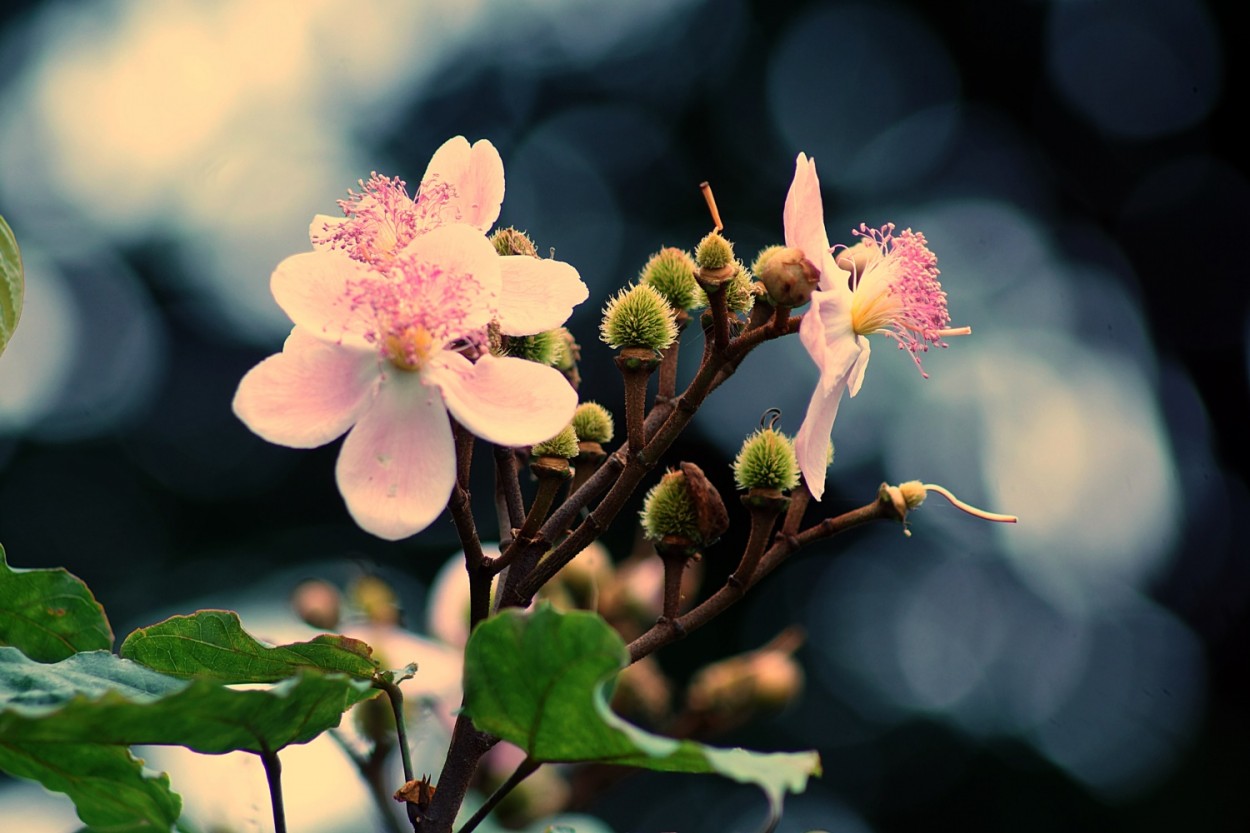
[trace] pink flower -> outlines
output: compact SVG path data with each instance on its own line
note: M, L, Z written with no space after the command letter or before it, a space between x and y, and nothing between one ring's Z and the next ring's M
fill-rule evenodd
M456 462L449 414L473 434L504 446L529 445L549 438L570 422L578 397L558 370L519 359L493 357L485 351L487 325L494 319L510 334L529 333L561 325L584 288L573 267L554 261L500 257L481 231L496 219L503 190L502 167L490 143L452 139L436 154L416 199L408 198L402 181L374 175L343 203L346 219L314 221L314 250L286 258L270 279L273 296L295 325L281 352L261 362L242 379L232 406L240 419L265 440L292 447L311 449L347 433L336 466L337 483L352 516L365 531L392 540L412 535L429 525L443 511L454 484ZM531 284L544 277L565 285L555 292L533 291Z
M844 391L857 395L870 355L869 334L879 333L895 340L900 349L907 349L920 369L920 354L933 345L945 347L944 337L971 333L969 328L950 328L945 295L938 280L936 260L923 235L909 229L895 235L893 223L876 230L863 225L854 234L862 240L834 257L824 227L823 208L814 161L799 153L796 162L796 173L786 200L783 216L786 245L800 249L820 272L819 288L812 293L811 304L800 325L800 339L819 369L821 376L795 440L796 453L808 488L818 501L823 495L831 429Z
M349 220L317 214L309 230L315 248L339 248L361 262L382 266L413 239L431 229L447 223L464 223L486 233L498 218L504 193L503 163L494 145L485 139L471 145L460 135L445 142L433 155L414 200L408 196L403 180L374 175L361 185L361 193L349 192L349 198L338 202ZM528 335L559 327L567 320L575 306L588 298L588 291L574 267L561 261L521 256L500 256L502 286L495 302L498 324L505 335Z

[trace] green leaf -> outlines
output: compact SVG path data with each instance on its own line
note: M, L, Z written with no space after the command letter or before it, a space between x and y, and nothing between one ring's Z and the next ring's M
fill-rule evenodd
M38 781L47 789L65 794L73 800L80 819L95 833L118 833L134 831L169 831L181 813L181 798L170 789L168 775L145 772L141 760L136 758L124 747L82 743L45 744L41 743L15 743L0 738L0 769L14 775Z
M107 650L112 647L113 634L102 607L82 581L63 569L15 569L8 566L3 547L0 547L0 644L16 647L32 659L42 662L55 662L80 651Z
M81 652L55 664L38 664L12 648L0 648L0 736L6 744L100 744L125 746L133 744L182 745L199 752L217 754L237 750L259 753L309 741L325 730L337 726L344 711L375 693L368 682L308 671L265 689L233 689L211 679L179 680L105 652Z
M465 661L465 710L477 727L522 747L532 759L542 762L599 761L655 770L719 774L740 782L757 784L766 792L774 818L779 817L784 793L804 791L808 777L821 772L817 753L755 753L740 749L721 749L649 734L617 717L608 707L608 694L617 673L628 665L628 653L620 637L599 615L585 612L560 613L545 605L528 615L511 609L477 626L467 645Z
M310 641L274 647L264 645L244 630L237 614L232 611L206 610L187 616L176 616L150 627L137 629L126 638L120 649L121 656L163 673L178 677L208 678L227 683L252 683L275 682L309 669L330 673L341 673L359 679L370 679L379 668L371 657L372 649L362 641L339 635L320 635Z
M24 273L19 249L12 231L1 215L0 218L0 353L2 353L10 339L19 319L23 301L24 289Z

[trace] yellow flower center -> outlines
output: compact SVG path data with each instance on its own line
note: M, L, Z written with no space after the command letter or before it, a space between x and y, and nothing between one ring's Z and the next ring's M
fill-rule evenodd
M903 301L899 295L891 291L892 273L897 268L892 264L880 262L860 276L858 284L854 288L851 306L851 321L854 332L858 335L866 335L883 331L893 326L903 311Z
M425 328L420 326L409 326L400 332L387 335L384 341L384 350L386 355L395 366L406 371L416 371L422 368L433 353L435 347L433 335Z

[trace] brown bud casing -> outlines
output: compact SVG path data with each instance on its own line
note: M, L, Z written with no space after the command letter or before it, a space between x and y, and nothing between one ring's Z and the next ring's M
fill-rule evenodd
M817 288L819 281L819 271L815 265L805 257L802 251L796 248L782 248L772 253L758 268L758 278L766 289L773 306L796 307L804 305L810 301L811 293Z

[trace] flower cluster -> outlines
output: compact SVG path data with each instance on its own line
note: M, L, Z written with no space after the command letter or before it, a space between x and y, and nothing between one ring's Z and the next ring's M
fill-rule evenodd
M506 335L529 335L560 326L588 293L576 270L564 262L521 256L500 256L485 235L498 217L504 191L503 161L491 143L455 137L436 151L414 197L401 179L373 174L340 203L344 217L316 216L309 231L313 250L286 258L271 276L271 292L295 325L281 352L263 361L243 378L234 400L234 412L255 432L271 442L298 448L317 447L346 433L335 474L350 514L363 529L388 540L409 536L428 526L445 507L456 477L451 417L474 434L501 445L524 446L547 439L569 423L578 399L560 371L518 358L492 356L484 348L492 321Z

